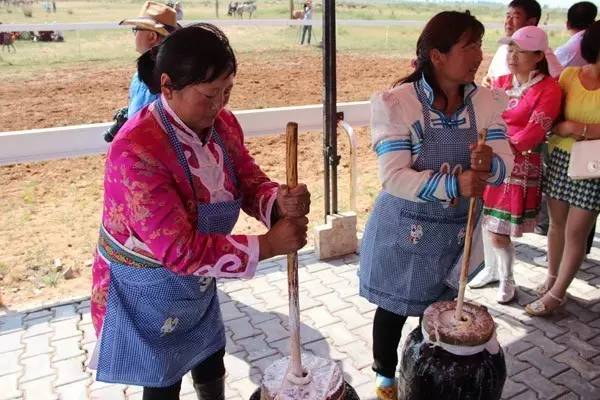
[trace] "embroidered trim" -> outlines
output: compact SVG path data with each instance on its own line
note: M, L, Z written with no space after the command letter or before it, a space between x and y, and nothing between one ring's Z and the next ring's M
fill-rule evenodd
M103 257L111 263L117 263L122 264L136 268L163 268L161 264L151 261L147 258L136 254L132 251L123 249L120 244L110 237L103 227L100 230L98 245L98 250Z

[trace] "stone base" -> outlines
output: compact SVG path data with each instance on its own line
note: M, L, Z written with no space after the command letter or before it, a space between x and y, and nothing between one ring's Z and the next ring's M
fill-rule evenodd
M360 399L357 394L353 387L351 386L346 382L345 383L345 395L344 400L360 400ZM250 400L260 400L261 398L261 389L259 388L251 395Z
M327 216L327 223L316 227L314 232L315 246L315 253L320 260L339 257L357 252L358 247L357 230L357 217L355 212L346 212Z

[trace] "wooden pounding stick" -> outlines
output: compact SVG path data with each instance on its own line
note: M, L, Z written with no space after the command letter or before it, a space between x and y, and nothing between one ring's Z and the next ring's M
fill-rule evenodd
M289 372L297 377L302 377L304 373L301 362L299 309L298 260L297 251L287 255L288 273L289 316L290 342L290 352L291 358L290 363ZM298 124L293 122L288 122L286 129L286 182L289 189L296 187L298 183L297 154L298 132Z
M472 242L475 219L475 211L477 204L477 197L471 197L469 207L468 214L467 229L465 239L465 244L463 258L463 263L461 269L459 284L459 290L457 298L457 303L454 318L455 316L456 321L462 321L462 312L464 301L464 296L466 287L472 247ZM477 145L485 144L487 133L487 128L478 133Z

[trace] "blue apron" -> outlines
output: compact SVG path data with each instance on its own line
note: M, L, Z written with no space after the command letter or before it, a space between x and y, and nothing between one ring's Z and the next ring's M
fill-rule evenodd
M433 302L454 297L456 292L446 284L446 279L461 255L463 250L469 203L469 199L461 198L453 208L441 202L416 202L400 198L382 191L377 198L366 226L361 247L359 272L360 295L375 304L398 315L420 315ZM420 153L411 168L417 171L430 170L437 172L447 163L451 172L459 165L466 169L470 167L469 145L477 142L476 118L470 98L464 100L469 121L451 119L430 107L425 94L417 81L415 89L422 108L424 126ZM460 109L455 115L461 115ZM459 127L467 124L467 128Z
M97 375L99 381L154 387L163 387L173 385L195 366L225 346L226 342L214 278L177 275L154 260L133 252L120 244L102 227L98 249L102 256L110 262L110 281L105 317L101 335ZM206 234L230 234L239 216L241 197L228 202L212 203L198 203L197 231ZM169 140L196 196L191 172L181 145L159 99L155 103ZM222 150L227 171L237 187L238 183L232 162L218 134L213 127L211 135Z

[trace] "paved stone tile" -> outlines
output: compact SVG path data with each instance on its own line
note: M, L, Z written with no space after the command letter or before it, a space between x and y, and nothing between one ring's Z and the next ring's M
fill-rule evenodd
M55 388L55 392L57 393L59 400L80 400L88 398L88 392L89 379L83 380L74 382L60 386Z
M50 354L39 354L32 357L21 359L21 362L23 366L23 374L20 379L19 384L21 385L25 383L41 379L50 376L54 376L55 370L51 368Z
M325 327L322 329L327 335L331 340L336 347L340 346L344 346L348 344L353 343L360 339L350 331L346 326L344 322L340 322Z
M5 352L0 355L2 361L0 361L0 377L5 375L19 373L22 369L22 365L19 363L20 357L23 352L22 350L15 350L13 351Z
M576 281L580 282L577 290L589 290L582 301L570 300L568 305L549 318L530 318L521 307L533 297L531 289L537 282L529 281L546 271L526 263L519 263L516 276L521 286L519 302L504 307L495 302L496 286L468 292L468 296L487 306L497 324L498 337L505 350L509 377L502 397L506 399L553 399L592 398L595 388L600 388L600 291L585 282L586 275L600 275L600 267L590 267ZM27 331L9 331L6 316L0 317L0 388L9 387L11 379L14 390L7 395L0 390L0 400L7 396L27 400L16 390L20 372L19 353L24 362L34 363L36 357L50 357L51 364L46 368L47 376L38 373L38 378L54 385L49 394L55 398L76 398L88 386L97 399L123 399L126 388L130 399L142 398L140 388L94 382L83 366L96 341L89 313L89 301L52 307L22 316L11 322L15 328L28 327ZM375 307L358 296L356 273L356 256L349 265L343 260L325 263L314 263L314 254L304 258L311 264L301 268L301 304L306 310L301 313L301 338L303 351L336 360L345 360L342 364L346 376L364 400L374 400L371 346L372 323ZM218 284L227 337L227 400L246 400L259 383L265 368L289 352L289 336L286 330L288 309L285 258L280 258L265 269L260 268L255 281L230 281ZM185 376L181 399L195 399L191 381ZM403 339L419 322L411 317L403 329ZM539 253L534 247L520 246L527 250L520 256L528 259ZM70 383L64 377L69 369L82 379ZM20 378L25 383L36 382L34 373ZM36 368L27 364L25 369ZM27 351L30 356L22 358Z
M335 273L334 269L326 269L318 271L311 274L318 279L322 283L327 282L326 286L333 287L334 284L342 282L347 284L347 281L341 276Z
M82 313L81 316L80 326L81 325L88 324L92 324L91 314L89 308L87 311Z
M303 313L303 317L309 318L313 323L315 328L319 329L323 327L334 323L339 322L339 318L333 315L323 306L309 309Z
M541 349L545 356L552 357L566 350L565 346L557 343L557 342L549 339L540 332L538 331L529 334L522 339L523 341L528 342L533 345ZM568 335L563 335L562 337L570 336Z
M82 333L79 329L79 323L80 317L73 317L69 318L66 318L59 321L55 322L54 321L50 324L52 328L53 334L50 338L52 342L63 339L75 337L79 339L81 338Z
M125 385L110 385L91 391L90 394L89 400L125 400Z
M265 342L269 343L280 340L285 338L289 338L290 334L288 330L283 326L279 318L275 318L254 326L258 329L261 330L266 337Z
M543 351L539 348L533 348L518 355L517 354L517 358L521 361L526 362L537 368L541 373L544 377L549 378L553 377L559 373L569 369L568 365L555 361L541 352Z
M514 381L524 384L534 390L541 399L552 399L568 391L564 387L555 384L538 373L538 371L534 368L530 368L512 377Z
M0 358L2 353L22 349L25 347L24 343L22 342L23 336L23 330L17 330L15 331L11 331L7 333L3 333L0 337Z
M263 276L252 279L251 285L252 289L252 293L255 295L261 293L270 292L276 289L276 287L270 283L268 281L266 277L267 276Z
M252 289L247 286L245 289L239 290L231 294L232 299L237 302L243 304L247 306L252 306L262 301L256 296L252 293Z
M20 386L23 392L24 399L47 400L57 400L58 398L57 394L54 391L53 384L54 376L50 376L37 379L23 383L22 382Z
M373 311L375 311L377 307L376 305L369 302L365 299L364 298L357 295L346 299L344 300L351 302L354 306L359 312L360 314L364 314Z
M23 323L24 313L12 313L10 314L0 316L0 335L13 331L23 329Z
M0 391L0 400L7 400L17 398L21 398L22 394L18 387L18 381L21 373L11 373L13 374L0 375L0 388L3 388Z
M330 285L330 287L334 289L339 296L344 299L355 296L358 291L358 286L346 280L343 282L337 282Z
M48 309L44 309L44 310L37 311L35 312L29 313L24 317L23 322L26 322L35 320L41 318L51 318L53 317L53 313Z
M323 339L316 341L303 345L303 349L317 356L329 359L336 360L342 360L349 357L348 353L341 352L338 348L331 346L327 339ZM289 354L289 350L285 349L282 353L286 355Z
M568 301L565 305L565 309L571 314L577 318L582 322L586 323L594 320L600 317L599 316L598 313L590 311L587 307L583 307L575 301Z
M560 326L545 317L533 317L525 322L525 324L536 327L538 329L546 336L551 339L555 338L567 332L569 330L561 326Z
M280 316L276 313L272 311L267 310L267 304L261 303L255 305L252 307L248 307L241 304L238 306L241 312L246 316L250 318L250 323L254 326L261 324L266 321L269 321L276 318Z
M232 301L221 304L221 312L224 323L225 322L247 316L239 310L237 306L237 302Z
M53 330L50 324L50 317L46 317L42 318L28 321L24 323L25 330L23 336L25 339L40 335L44 335L46 334L53 333Z
M299 302L300 310L301 312L305 312L307 310L318 307L322 306L325 304L323 302L314 298L310 296L305 292L301 292L299 296Z
M556 342L564 344L567 347L574 350L583 358L589 360L596 356L600 354L600 347L593 345L586 341L584 341L575 336L570 334L566 334L556 339Z
M233 321L228 321L227 325L228 329L232 331L233 335L232 338L237 345L239 340L254 336L260 334L260 330L253 327L250 323L250 319L246 317L232 320Z
M511 400L536 400L540 399L541 400L543 398L539 398L535 392L531 390L527 390L527 391L521 393L511 398Z
M352 364L355 368L360 369L364 368L372 364L373 361L371 353L365 343L358 341L342 346L337 346L341 351L346 353L352 360Z
M247 376L243 378L230 383L229 386L237 392L244 399L249 399L253 392L258 388L261 377L257 374L249 377Z
M332 313L347 308L352 307L352 304L348 302L343 300L335 293L328 293L330 294L323 295L315 298L320 302L326 307L328 311Z
M82 333L82 338L81 340L82 344L90 343L91 342L95 342L97 339L96 335L95 330L92 323L83 323L83 319L78 325L79 329Z
M269 347L269 346L265 340L265 335L260 335L243 339L237 341L237 344L241 346L248 354L246 358L247 361L251 362L277 353L279 351L277 349Z
M509 378L507 378L505 382L502 394L502 399L508 399L513 397L529 389L526 386L520 383L516 382Z
M335 312L334 315L344 321L348 329L351 330L364 326L372 324L372 319L364 316L358 313L357 310L353 308L349 308L339 311Z
M524 338L517 340L513 342L510 342L506 345L502 347L508 355L514 356L527 350L532 348L533 344L525 340L526 336ZM505 328L501 330L500 329L496 332L506 332Z
M304 285L300 288L301 292L306 291L312 297L316 298L323 295L331 293L335 290L329 287L324 285L321 281L311 281L310 284Z
M50 308L53 313L53 321L60 321L64 319L69 319L75 317L80 318L77 310L76 303L71 303L73 304L68 304L56 307Z
M600 397L600 388L591 384L589 381L583 378L573 370L569 370L553 378L552 381L567 387L571 391L576 393L581 400L598 400Z
M85 356L78 357L74 357L52 363L53 367L56 371L57 379L54 385L58 386L82 380L86 380L87 381L90 376L86 371L84 364L85 360Z
M507 370L507 374L509 377L513 377L523 371L528 369L532 366L525 362L520 361L515 357L505 354L505 359Z
M592 380L600 376L600 366L595 365L588 361L580 357L575 350L569 350L556 356L554 360L564 363L568 365L575 370L582 376L586 379Z
M586 341L600 335L600 329L592 327L593 324L585 324L578 320L573 318L567 318L569 319L564 319L558 322L559 326L567 328L570 332L578 337L582 340Z
M286 291L284 294L277 292L268 292L260 293L255 296L260 299L262 303L267 311L274 311L281 307L288 307L289 305L288 296Z
M284 358L284 356L278 352L278 353L261 359L257 360L252 363L252 367L253 369L257 369L259 372L260 376L263 376L266 369L267 368L275 362L283 358Z

